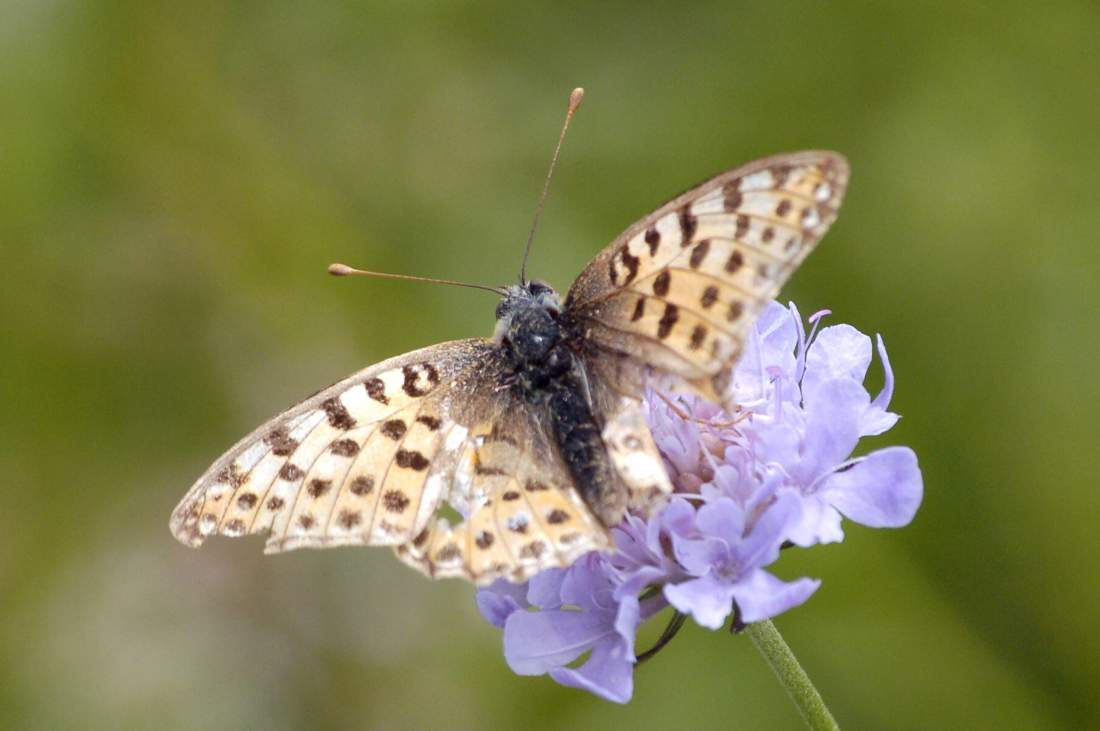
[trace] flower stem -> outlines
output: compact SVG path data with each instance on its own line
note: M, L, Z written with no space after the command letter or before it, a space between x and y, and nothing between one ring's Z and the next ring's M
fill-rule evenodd
M801 714L808 727L814 731L839 731L839 727L826 706L822 698L797 660L793 653L771 621L766 620L748 625L745 632L750 638L758 651L762 655L784 687Z

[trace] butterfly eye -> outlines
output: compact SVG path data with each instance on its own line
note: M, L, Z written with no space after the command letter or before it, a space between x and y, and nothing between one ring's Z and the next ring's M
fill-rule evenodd
M548 293L553 291L551 287L543 283L536 281L529 282L528 288L531 294L537 296L541 294Z

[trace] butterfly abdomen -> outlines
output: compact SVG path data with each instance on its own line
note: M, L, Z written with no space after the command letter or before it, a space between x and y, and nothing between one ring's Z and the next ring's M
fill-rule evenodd
M625 493L621 488L611 465L601 432L582 390L582 385L573 370L553 382L548 389L547 407L555 440L584 501L605 526L611 527L621 521L625 506Z
M521 286L497 313L501 315L501 344L511 363L516 388L522 393L523 398L545 417L557 448L586 504L605 526L615 525L621 520L625 507L626 497L610 462L599 426L589 404L578 364L569 343L576 339L568 324L561 321L552 290L534 292Z

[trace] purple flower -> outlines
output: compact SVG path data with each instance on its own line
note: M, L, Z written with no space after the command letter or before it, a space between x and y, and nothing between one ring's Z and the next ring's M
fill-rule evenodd
M682 582L664 584L664 595L672 606L682 613L689 614L702 626L713 629L722 627L736 602L742 622L749 623L769 618L804 602L819 587L819 581L804 578L790 583L783 582L762 568L776 560L786 535L800 517L800 503L794 495L788 493L778 496L750 526L751 513L731 498L723 496L707 502L695 511L694 524L683 530L671 533L673 551L679 563L692 578Z
M566 570L555 569L543 572L524 585L510 585L502 581L478 592L478 605L486 619L500 627L501 607L509 606L503 622L505 658L512 670L521 675L549 674L556 681L564 685L583 689L612 701L624 703L631 698L633 690L634 638L640 622L665 606L663 602L646 601L644 610L636 594L616 597L617 580L605 556L591 552ZM589 650L591 655L581 666L574 668L568 665ZM526 601L522 604L514 599L518 588L526 589ZM526 611L535 606L541 611Z
M772 303L755 323L726 395L725 408L698 398L647 393L648 421L677 493L662 512L646 520L630 514L612 532L615 549L611 554L590 553L568 568L545 571L521 586L501 581L477 593L477 605L486 619L503 630L507 664L518 674L548 674L556 681L620 703L630 700L635 656L634 638L639 624L669 606L711 630L721 627L735 611L735 620L748 624L770 618L805 602L821 583L808 577L786 582L767 570L785 545L805 546L842 540L841 516L874 528L907 525L919 507L923 486L915 454L905 447L888 447L852 458L859 439L888 431L900 417L888 411L895 379L881 337L875 345L884 369L884 388L873 398L862 385L872 360L871 339L846 324L818 329L827 312L812 315L808 334L796 309ZM591 653L581 665L573 666L584 653Z
M749 388L757 398L742 433L748 445L743 453L755 463L753 467L764 472L778 471L785 475L783 487L802 496L802 519L787 538L799 546L842 540L841 515L870 527L899 527L910 523L922 499L923 484L914 452L906 447L889 447L852 460L851 455L861 437L880 434L892 427L899 417L887 411L894 387L894 378L882 339L877 338L877 349L884 368L884 387L873 400L862 384L872 360L870 338L847 325L827 327L806 337L796 310L774 304L767 308L756 330L769 335L750 339L750 348L735 370L734 385L738 398L746 398ZM792 324L787 328L775 322L781 318ZM793 350L794 365L784 357ZM762 354L755 364L752 350ZM821 318L811 318L815 329Z

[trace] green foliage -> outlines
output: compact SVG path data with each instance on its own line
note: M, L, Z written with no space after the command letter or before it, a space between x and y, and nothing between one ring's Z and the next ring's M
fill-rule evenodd
M380 551L308 552L265 560L255 542L216 542L197 554L175 544L165 529L170 508L211 459L264 417L367 363L421 344L490 332L494 302L476 291L326 278L329 261L494 284L512 281L570 88L583 84L588 93L571 131L531 260L531 271L562 288L622 228L695 181L758 156L806 147L837 148L852 161L852 188L837 225L785 291L807 313L828 306L844 321L885 336L899 381L895 407L906 417L888 438L918 451L927 495L915 525L898 533L851 528L845 544L783 559L778 573L824 577L820 593L778 624L844 728L1083 728L1100 726L1094 699L1100 664L1095 626L1100 408L1096 328L1099 212L1096 202L1100 9L1066 0L1055 4L919 3L710 3L668 8L627 3L301 5L297 3L15 3L6 8L0 36L0 238L3 255L2 485L0 726L15 728L671 728L797 728L797 713L745 638L689 629L638 673L636 700L623 709L506 669L497 632L477 619L468 587L424 582Z

